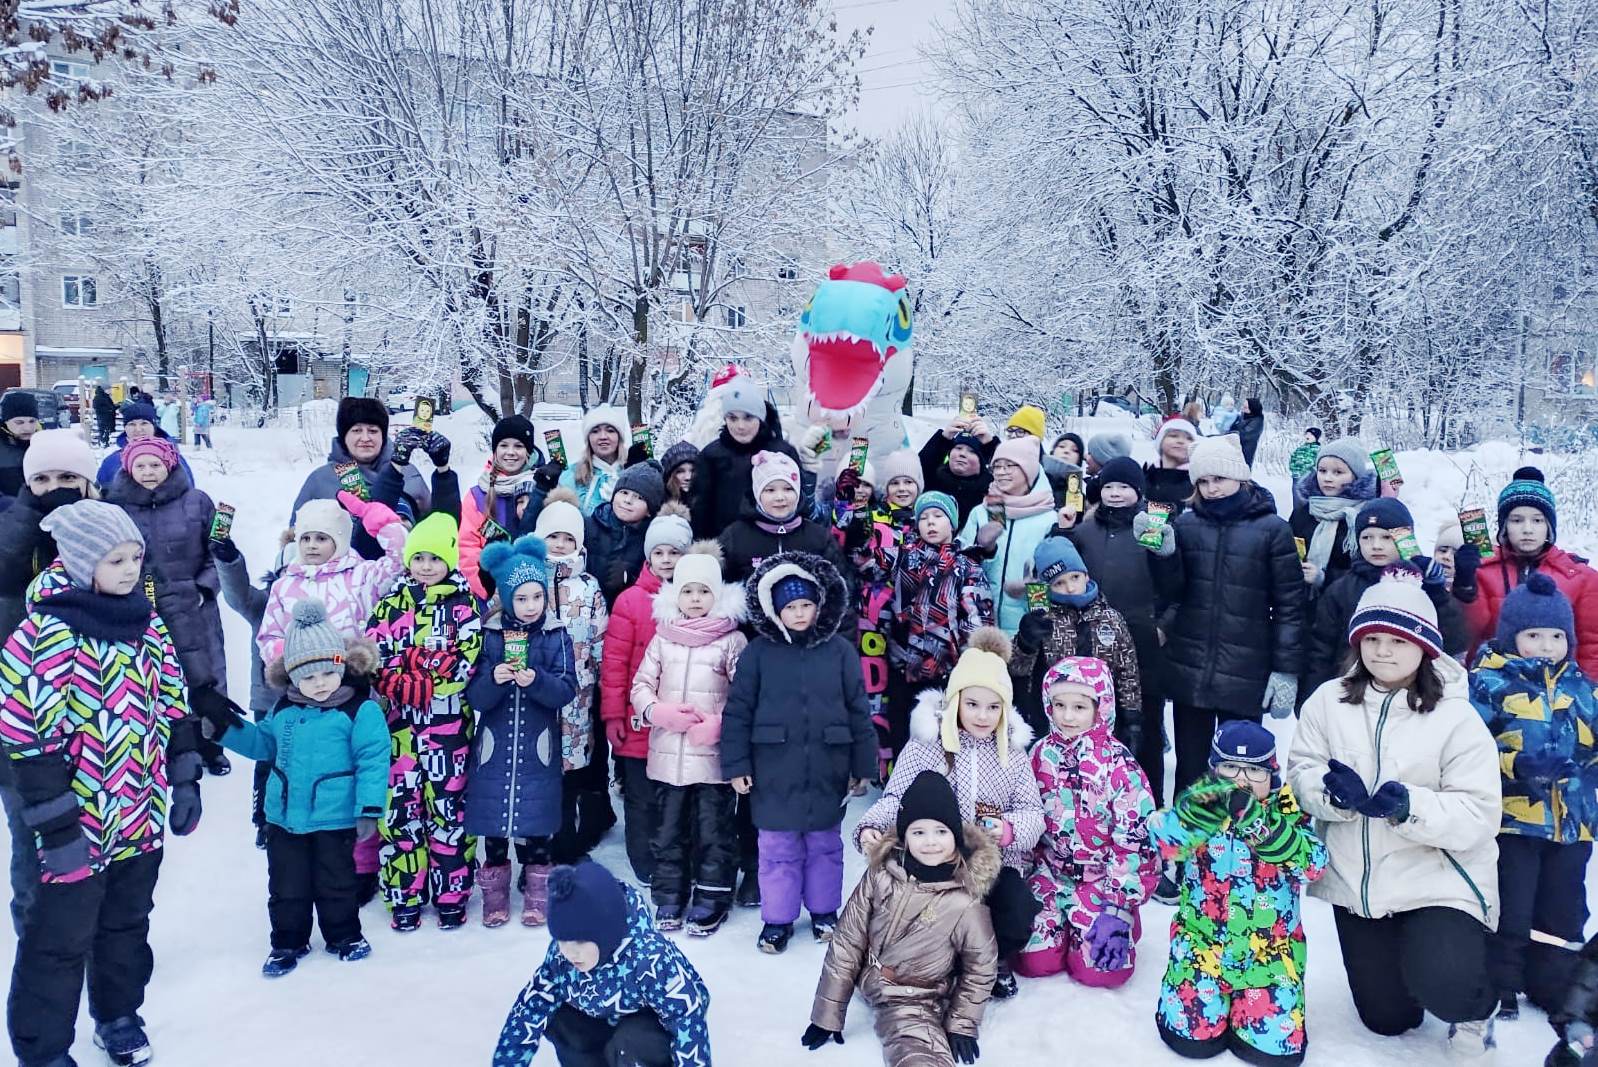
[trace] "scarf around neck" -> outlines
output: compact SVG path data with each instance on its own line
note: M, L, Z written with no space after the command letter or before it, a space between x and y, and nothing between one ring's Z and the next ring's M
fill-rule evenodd
M354 687L346 682L341 684L327 697L320 700L316 700L303 693L298 686L294 686L291 698L293 702L302 706L329 709L340 707L349 701L354 695Z
M737 628L737 624L731 619L721 616L710 615L691 619L679 615L674 619L659 624L657 631L665 640L690 647L701 647L709 644Z
M797 509L794 515L786 519L776 519L770 516L756 503L754 523L758 528L770 534L777 535L785 535L793 532L798 529L802 522L802 518Z
M154 608L140 589L118 596L71 587L40 600L35 608L38 612L59 618L75 633L98 640L133 644L141 639L148 628Z
M1051 589L1048 594L1049 600L1053 603L1080 610L1089 606L1098 599L1100 591L1097 582L1090 579L1084 592L1078 594L1056 593Z
M1318 522L1306 551L1306 561L1314 564L1323 575L1336 545L1336 531L1339 523L1347 520L1352 531L1352 522L1361 504L1343 497L1310 496L1307 501L1307 511Z
M533 486L533 471L528 468L512 474L501 472L490 461L478 479L478 487L486 493L491 493L497 498L511 498L529 494Z
M1046 480L1041 477L1025 495L1013 496L1001 493L1006 519L1019 519L1054 511L1053 495Z

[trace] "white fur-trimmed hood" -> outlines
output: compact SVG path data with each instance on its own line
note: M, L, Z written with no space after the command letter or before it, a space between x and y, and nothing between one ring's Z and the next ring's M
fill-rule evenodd
M917 697L910 721L910 734L912 739L937 747L941 746L941 726L945 710L945 694L935 689L925 689ZM1034 731L1021 715L1012 707L1005 712L1009 745L1011 752L1025 754L1034 739Z

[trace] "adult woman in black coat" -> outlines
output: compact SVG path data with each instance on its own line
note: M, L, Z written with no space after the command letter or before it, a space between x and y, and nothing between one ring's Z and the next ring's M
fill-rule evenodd
M1249 471L1234 437L1206 437L1195 446L1189 470L1198 492L1193 506L1173 524L1176 547L1165 590L1172 605L1166 616L1164 653L1168 691L1174 705L1175 793L1207 772L1209 747L1218 720L1260 719L1266 707L1278 718L1292 713L1303 660L1306 625L1305 587L1290 529L1278 515L1270 493L1249 481Z
M1262 403L1259 398L1249 398L1245 401L1244 410L1236 425L1236 430L1245 463L1251 468L1265 427L1265 420Z

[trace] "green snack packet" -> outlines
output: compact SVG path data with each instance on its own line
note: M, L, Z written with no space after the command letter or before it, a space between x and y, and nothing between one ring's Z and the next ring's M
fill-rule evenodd
M851 449L849 459L849 466L854 469L856 473L863 476L869 450L869 439L855 436L851 441Z
M517 670L526 669L528 652L528 633L524 630L508 630L503 633L505 663Z
M1290 473L1295 480L1301 479L1316 468L1320 446L1313 443L1305 443L1296 448L1290 456L1289 463Z
M485 516L484 520L479 529L485 544L503 540L510 540L510 532L490 516Z
M1420 554L1420 547L1412 529L1408 527L1397 527L1392 532L1397 549L1401 558L1406 561L1413 559Z
M370 491L358 465L352 462L344 462L336 465L334 469L341 489L351 493L364 501L370 501Z
M153 607L156 602L156 582L153 573L146 573L143 578L143 591L147 599Z
M1025 591L1028 610L1047 609L1048 605L1048 585L1041 581L1028 581L1025 587Z
M1469 508L1459 512L1459 518L1466 543L1477 547L1484 560L1493 554L1493 545L1489 530L1485 509L1481 508Z
M831 449L832 445L832 436L829 430L818 442L814 448L815 453L818 457Z
M567 454L564 445L562 435L559 429L545 431L544 436L549 450L550 458L564 468L569 466Z
M653 458L653 435L650 426L640 424L632 427L632 437L633 443L642 447L646 458Z
M423 396L417 396L414 402L412 426L427 433L432 431L435 411L435 405L431 398Z
M1391 449L1381 449L1371 453L1370 456L1380 481L1388 483L1396 489L1404 483L1394 454Z
M235 516L235 508L229 504L218 502L215 508L215 513L210 525L209 540L218 542L228 539Z
M1163 531L1169 524L1171 508L1168 504L1151 501L1146 504L1146 512L1149 518L1148 528L1137 537L1138 543L1146 548L1157 549L1163 544Z

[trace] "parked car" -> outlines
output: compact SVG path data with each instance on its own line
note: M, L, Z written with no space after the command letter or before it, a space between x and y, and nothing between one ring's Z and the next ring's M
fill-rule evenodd
M57 397L64 413L62 424L64 426L80 421L80 407L79 384L76 379L59 380L53 385L52 390Z
M37 404L41 426L46 428L64 427L70 425L70 418L64 414L57 393L51 390L15 387L4 391L0 396L11 393L25 393L33 395Z

